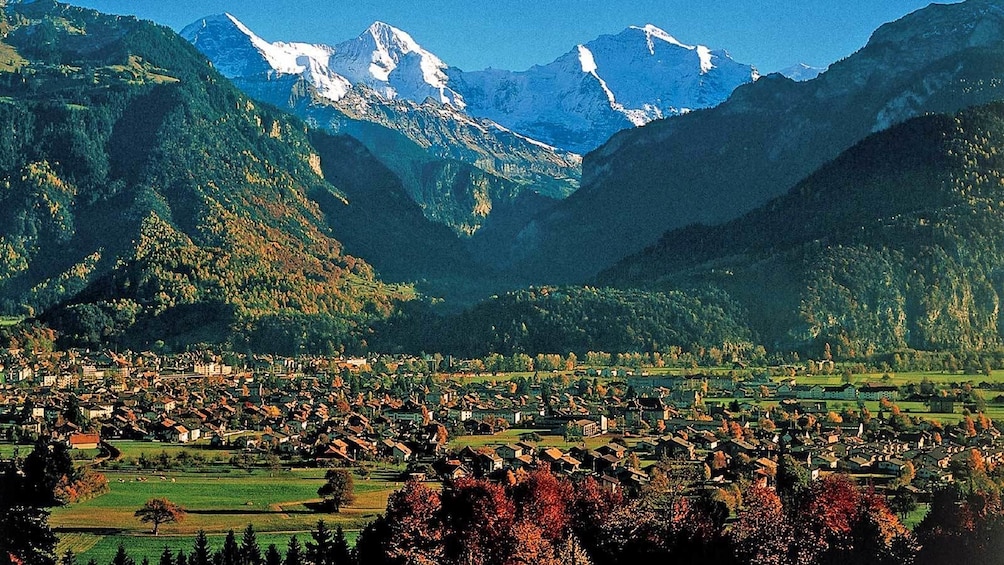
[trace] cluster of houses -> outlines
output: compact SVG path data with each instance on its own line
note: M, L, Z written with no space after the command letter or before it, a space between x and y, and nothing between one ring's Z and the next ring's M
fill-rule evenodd
M989 464L1004 460L1004 445L994 425L975 430L899 429L877 418L867 424L833 422L826 401L898 400L900 390L880 384L826 386L797 384L793 379L773 380L767 377L705 376L678 377L620 376L601 388L600 377L546 374L518 387L508 380L438 379L410 372L353 378L377 363L362 359L321 360L254 359L239 367L197 353L177 356L80 352L64 355L62 363L47 368L19 361L17 351L3 353L4 384L0 385L0 440L24 439L46 434L75 448L94 449L102 440L125 439L181 443L197 441L324 465L348 465L367 460L383 460L407 466L407 474L447 480L465 476L489 476L542 465L566 475L591 475L610 490L642 488L667 463L691 468L708 482L726 482L743 475L771 485L781 456L789 454L815 474L847 471L880 486L912 471L912 488L928 492L936 485L953 479L953 470L976 449ZM490 435L516 428L525 432L478 448L450 441L458 435ZM714 395L776 400L762 404L711 402ZM539 438L557 436L572 448L561 449ZM410 359L408 367L425 367L423 359Z
M669 420L663 435L650 435L589 448L584 445L564 450L553 447L539 447L529 442L510 443L476 449L468 447L446 454L431 467L442 480L464 476L488 476L543 464L556 473L572 475L592 474L605 488L631 492L644 487L656 469L666 469L666 464L691 466L710 484L730 482L742 475L765 486L773 485L780 457L786 453L807 468L814 479L825 473L843 472L857 477L880 490L890 486L900 487L908 475L906 488L923 498L941 485L953 481L954 470L966 467L975 449L987 464L1004 463L1004 444L997 429L992 426L971 436L961 431L943 436L931 431L895 432L883 426L877 431L866 431L864 424L831 424L802 428L797 425L801 413L796 412L790 427L769 430L741 425L742 435L734 438L724 431L720 420Z

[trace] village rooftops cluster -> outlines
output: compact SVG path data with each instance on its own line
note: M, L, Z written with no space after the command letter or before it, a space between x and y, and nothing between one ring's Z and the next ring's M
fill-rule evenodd
M93 448L107 439L132 439L186 444L203 438L210 444L325 465L348 465L378 459L406 465L409 476L449 480L464 476L486 476L542 466L565 475L593 475L608 489L639 489L667 462L692 469L694 476L720 483L744 477L772 485L780 457L788 453L815 474L841 471L865 477L880 488L912 467L912 487L924 492L953 479L953 473L975 450L988 464L1004 460L1004 444L996 427L980 420L971 428L915 425L904 427L890 414L879 414L867 421L834 421L831 402L845 406L861 400L896 401L904 391L884 384L826 386L797 384L794 378L770 379L763 375L611 376L588 370L518 379L432 378L429 358L344 359L259 357L228 360L201 352L176 356L104 352L66 352L50 363L32 363L24 352L5 351L3 372L6 382L0 390L0 440L23 440L45 435L78 448ZM449 441L459 436L489 436L480 448ZM510 435L494 444L489 437L511 428L527 430L517 442ZM533 435L563 438L564 449L533 439ZM716 403L716 395L751 399Z

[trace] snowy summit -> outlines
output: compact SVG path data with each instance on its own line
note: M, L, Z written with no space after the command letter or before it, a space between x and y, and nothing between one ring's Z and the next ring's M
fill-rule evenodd
M239 78L300 74L321 96L337 102L358 86L362 96L377 96L387 100L400 99L420 103L431 99L475 118L490 120L511 131L546 144L580 153L596 148L616 132L657 119L715 105L725 100L736 87L759 78L755 68L733 61L726 52L699 45L686 45L655 25L631 27L618 34L603 36L578 46L549 64L536 66L521 72L492 69L470 72L451 67L418 44L409 34L384 22L376 22L356 38L332 46L264 41L230 14L206 17L186 27L181 34L201 50L226 77Z

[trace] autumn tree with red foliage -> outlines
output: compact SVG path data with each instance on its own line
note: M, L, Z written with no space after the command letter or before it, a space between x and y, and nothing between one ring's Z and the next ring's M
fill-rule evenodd
M445 562L472 565L504 565L514 548L513 527L516 521L515 505L502 486L487 480L464 478L444 487L442 497L441 514L445 527L443 539Z
M415 481L409 481L403 489L392 494L389 500L385 517L389 528L386 552L387 558L392 562L404 565L434 565L442 562L443 552L442 542L443 528L440 518L441 503L439 493Z
M390 498L386 514L368 526L358 538L358 561L374 565L552 565L566 564L621 565L657 562L688 564L772 564L909 565L918 551L913 536L887 507L882 497L859 490L846 476L834 475L793 490L785 500L772 490L754 485L743 492L720 489L681 488L675 481L662 481L663 487L645 488L640 496L628 501L590 477L576 483L542 469L508 474L503 484L481 479L464 478L446 485L441 493L412 481Z
M570 512L568 504L572 497L572 485L567 481L560 481L548 470L542 468L533 471L527 475L525 479L513 486L511 490L513 500L516 506L518 520L539 525L543 538L549 542L555 543L567 536L569 530Z
M913 536L900 522L881 497L871 493L864 493L845 475L831 475L810 484L808 489L795 497L787 508L781 504L782 514L778 513L779 499L760 490L747 492L747 509L740 513L740 518L732 533L741 561L779 563L787 559L796 563L831 564L849 565L854 564L910 564L918 549Z
M759 486L753 486L744 493L744 506L737 514L737 520L730 533L738 562L765 565L783 565L789 562L789 553L794 544L794 531L792 525L788 520L781 500L774 490Z
M158 535L160 525L165 523L180 522L185 518L186 514L185 510L180 506L164 498L151 498L142 507L135 512L135 516L140 519L141 522L153 524L152 531L153 535Z

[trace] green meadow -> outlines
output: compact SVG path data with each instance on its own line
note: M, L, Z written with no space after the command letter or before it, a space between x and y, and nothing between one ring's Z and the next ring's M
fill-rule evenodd
M49 522L60 537L59 551L73 550L83 563L94 557L99 563L108 563L121 542L138 563L145 556L155 562L165 545L188 552L198 529L205 530L213 542L220 544L227 531L232 529L239 533L251 522L258 534L263 549L271 542L283 548L291 535L296 534L303 541L320 518L333 527L340 525L348 532L356 532L385 509L389 495L402 485L393 470L378 470L371 473L369 479L355 478L356 501L338 513L316 512L310 504L319 501L316 490L323 482L324 469L299 469L270 473L266 471L218 473L104 471L109 481L110 492L90 501L54 509ZM152 536L149 525L141 523L134 514L149 498L166 498L184 507L188 512L183 522L161 525L160 536Z

